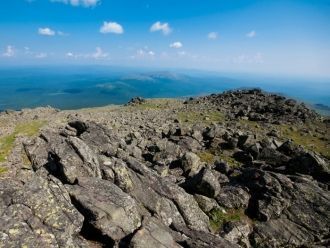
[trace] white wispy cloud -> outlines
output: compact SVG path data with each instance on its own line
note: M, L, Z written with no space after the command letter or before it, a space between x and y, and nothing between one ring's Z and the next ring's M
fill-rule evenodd
M95 50L95 52L89 53L74 53L70 51L70 52L65 53L65 57L69 59L92 59L101 60L109 59L109 54L103 51L104 50L100 47L96 47Z
M256 31L254 30L251 31L246 34L246 37L251 38L255 37L256 35Z
M69 34L67 33L65 33L61 31L57 31L57 35L62 36L69 36Z
M64 55L67 57L71 57L71 58L76 56L71 52L68 52Z
M48 36L56 36L54 35L63 36L69 36L69 34L67 33L65 33L61 31L56 31L48 27L44 27L46 28L40 28L38 29L38 33L39 35Z
M217 39L218 37L218 33L216 32L210 32L208 35L208 39L213 40Z
M109 57L109 54L104 52L103 51L100 47L96 47L96 49L95 53L93 53L91 57L95 59L101 59Z
M41 52L43 53L39 53L35 55L35 58L39 59L43 59L48 57L48 55L49 54L45 53Z
M148 48L146 45L144 48L138 49L134 55L130 57L132 58L130 59L154 59L154 58L156 55L156 53Z
M238 56L233 59L233 62L237 64L262 64L264 63L264 59L262 54L259 52L253 55L242 54Z
M178 42L174 42L170 44L170 48L176 48L176 49L184 47L183 46L183 44L181 42L177 41Z
M158 21L159 22L154 23L150 28L150 32L155 32L160 31L165 35L171 34L172 30L169 25L168 23L162 23Z
M38 30L38 34L46 36L53 36L57 33L55 31L47 27L45 28L39 28Z
M57 2L67 4L78 7L78 6L87 7L94 7L102 2L100 1L102 0L49 0L52 2Z
M11 57L15 56L15 49L12 45L8 45L6 48L4 53L3 54L4 57Z
M100 29L100 32L104 34L109 33L121 34L125 32L124 31L123 27L119 24L115 22L105 22L107 21L103 22L103 24Z

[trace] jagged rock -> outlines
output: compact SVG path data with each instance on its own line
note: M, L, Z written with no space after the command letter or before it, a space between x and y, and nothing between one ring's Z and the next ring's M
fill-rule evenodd
M181 160L181 162L182 168L187 175L192 176L198 174L201 169L202 169L203 165L199 157L195 154L191 152L186 152L188 153L185 153Z
M315 122L315 128L305 128L305 121L320 121L321 117L301 104L276 95L268 94L259 90L241 90L192 99L184 105L177 99L175 104L166 103L166 108L138 108L118 106L110 109L94 111L58 112L46 117L53 122L43 129L38 137L29 142L19 134L6 168L10 168L9 180L0 176L0 239L6 247L18 247L26 245L30 247L189 247L307 247L326 246L329 236L329 162L326 156L310 152L290 141L282 143L287 139L278 124L289 123L292 131L302 130L303 135L314 135L322 142L327 142L326 131L320 123ZM214 221L212 214L213 209L222 210L224 220L217 234L212 234L215 230L211 228ZM43 119L43 114L29 110L9 115L22 121L22 116L31 115L31 119ZM21 141L25 142L24 149L32 165L32 170L27 164L21 165L21 151L19 145ZM180 114L197 112L201 120L181 122ZM223 116L223 120L208 124L212 119L206 115L219 110ZM238 212L248 216L235 221L231 215ZM249 118L260 123L248 123ZM8 130L1 130L1 135L5 135ZM231 158L243 162L236 164ZM64 119L69 120L68 124L62 124ZM218 162L220 158L229 162Z
M131 248L153 248L157 247L162 248L177 248L182 247L176 243L170 233L169 228L165 226L156 219L154 218L148 218L143 221L142 227L134 234L129 246Z
M250 195L246 191L239 187L229 186L225 186L223 187L222 187L220 192L216 198L216 199L220 206L231 209L233 208L237 209L242 208L247 208L247 207L249 203Z
M231 221L224 224L223 230L225 230L221 234L222 237L230 242L238 244L243 247L251 247L250 243L248 238L252 231L252 228L250 224L246 222L242 221Z
M69 195L65 188L59 180L51 176L47 179L41 177L30 172L29 179L23 183L11 180L6 182L0 180L0 214L1 220L0 231L1 247L82 247L86 244L84 240L78 236L83 224L83 217L74 207L71 203Z
M137 97L133 98L126 104L132 106L141 104L145 102L146 100L144 98L140 97Z
M288 173L298 173L310 175L319 180L325 182L329 182L330 178L330 167L322 158L315 154L308 152L297 156L290 160L287 165L287 169Z
M328 213L330 208L329 205L330 196L328 192L318 186L314 180L301 177L294 177L288 178L287 176L275 173L269 173L258 170L248 170L243 175L242 181L249 187L252 195L251 203L258 203L249 206L251 212L256 213L263 222L257 223L255 227L254 236L255 242L259 244L271 247L282 246L286 244L297 246L310 243L314 240L323 240L327 235L329 228L329 218ZM287 228L283 229L284 225Z
M238 248L239 246L228 241L218 236L206 232L194 230L191 230L183 226L175 225L171 226L176 233L175 238L176 242L180 244L184 247L195 248L207 248L212 247L233 248Z
M195 177L190 180L191 181L190 183L192 190L196 192L197 193L204 195L208 197L213 198L218 195L220 190L220 186L219 182L212 171L207 168L203 168Z
M195 194L194 197L197 202L199 206L203 211L203 212L208 213L213 209L220 209L220 208L218 204L214 199L206 197L206 196Z
M137 202L132 197L125 193L119 188L111 182L97 178L78 178L78 185L67 185L66 187L68 190L74 204L79 211L83 214L85 218L95 229L100 230L100 232L115 241L119 240L132 233L141 226L141 216L138 209Z

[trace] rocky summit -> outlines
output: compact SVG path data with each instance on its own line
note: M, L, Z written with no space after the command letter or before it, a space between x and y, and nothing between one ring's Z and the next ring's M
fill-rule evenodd
M329 181L330 177L329 154L330 135L329 120L322 117L299 102L256 89L232 91L188 100L135 98L124 106L111 106L71 111L61 111L51 108L24 109L20 111L9 111L0 113L0 247L129 247L133 248L220 247L329 247L330 207Z

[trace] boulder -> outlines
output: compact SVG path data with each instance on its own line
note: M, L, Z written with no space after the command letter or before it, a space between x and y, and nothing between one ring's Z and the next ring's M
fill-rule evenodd
M199 173L199 172L203 167L203 165L199 157L195 154L191 152L186 152L182 158L181 159L181 164L182 168L187 175L192 176L193 176Z
M78 178L78 184L74 185L66 185L73 202L76 207L84 216L87 222L103 234L115 241L117 241L132 233L141 226L141 216L138 209L137 202L131 197L114 184L108 181L96 178L85 178Z

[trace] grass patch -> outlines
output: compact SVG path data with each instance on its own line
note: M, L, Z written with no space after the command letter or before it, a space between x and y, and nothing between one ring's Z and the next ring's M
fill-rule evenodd
M9 135L0 138L0 162L5 162L8 156L13 148L15 140L17 135L21 135L31 137L37 134L38 133L40 128L46 124L46 121L31 121L33 122L23 123L17 124L13 133Z
M5 167L1 167L0 165L0 175L6 173L8 170L9 169Z
M220 122L224 121L224 116L221 112L217 111L209 111L203 112L193 111L190 111L186 112L182 112L178 113L178 118L180 122L183 122L189 124L201 124L199 123L206 124L210 124L214 122Z
M172 106L176 106L178 101L166 99L149 99L137 105L129 106L129 108L141 110L146 110L153 109L157 110L157 109L161 110L164 109L168 109Z
M237 168L241 167L242 163L241 163L237 161L232 157L229 155L225 153L221 153L223 154L219 155L220 159L222 160L232 168Z
M282 135L283 136L288 139L292 139L294 143L295 143L302 146L303 147L308 150L315 151L327 158L330 159L330 148L329 141L323 140L323 139L326 135L328 140L329 140L329 132L325 127L324 131L325 135L321 135L321 134L314 131L313 130L313 129L309 127L291 128L291 126L286 125L282 125L278 128L280 128ZM309 130L309 132L305 132L301 129L305 129ZM317 127L319 128L323 128L322 125L321 127Z
M206 163L209 164L213 164L215 162L215 158L216 156L210 152L208 151L200 151L202 152L198 152L197 154L201 160L201 161Z
M226 222L233 221L239 221L243 218L247 218L248 217L244 214L244 210L238 209L239 210L233 209L231 209L223 211L222 209L213 209L208 213L210 221L210 227L213 232L218 232Z
M244 127L248 129L249 130L260 131L260 123L256 122L257 121L252 121L243 119L239 119L239 124Z
M208 164L214 164L214 162L218 159L220 159L230 166L232 168L239 168L243 164L237 161L232 157L225 151L212 149L208 149L208 150L201 151L195 154L197 154L198 155L202 162L204 162Z

